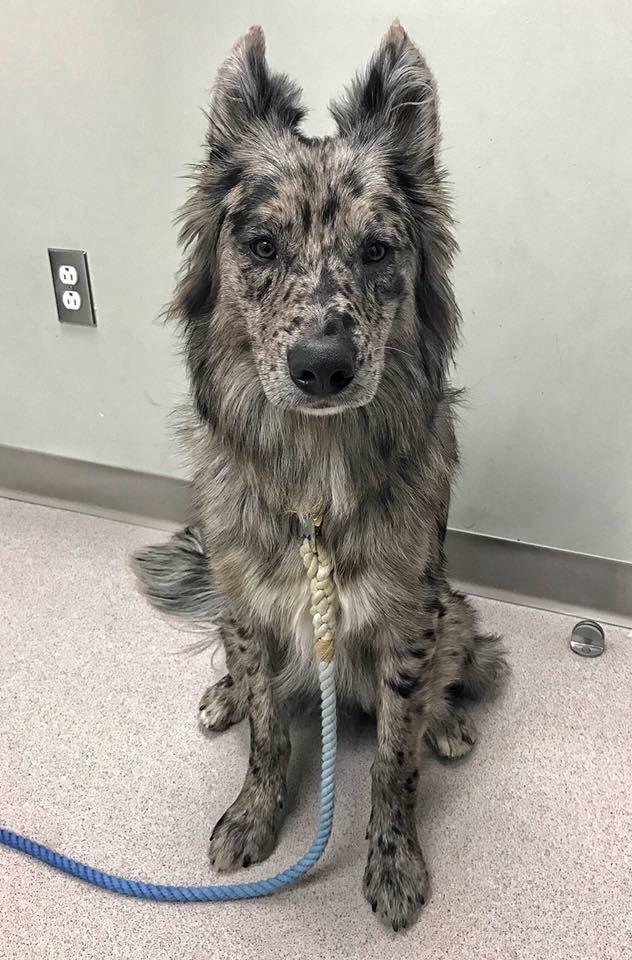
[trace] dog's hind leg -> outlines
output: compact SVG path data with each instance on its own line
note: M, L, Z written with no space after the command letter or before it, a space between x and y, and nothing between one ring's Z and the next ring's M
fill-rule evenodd
M243 633L232 618L225 616L219 624L219 635L224 647L227 667L229 672L205 691L199 706L199 723L205 730L221 732L244 719L248 709L248 687L242 648L245 643Z
M480 634L477 614L469 600L461 593L451 590L442 597L445 612L441 620L441 631L439 642L443 651L459 663L457 682L450 689L453 699L474 702L492 699L502 690L508 677L509 669L501 638L495 635Z
M236 682L232 674L228 673L206 690L200 702L199 709L199 722L204 729L215 732L222 732L245 718L247 711L246 697L247 693L240 682Z
M453 701L449 703L444 715L439 719L434 720L426 733L426 739L432 750L440 757L446 759L457 759L464 756L470 752L477 739L477 733L475 724L467 708L461 703Z
M440 641L444 655L459 662L457 680L446 689L444 709L432 721L426 733L426 739L431 748L438 756L448 759L456 759L469 753L477 738L476 726L470 715L469 704L492 698L502 689L509 671L504 651L499 637L479 634L476 613L468 600L462 594L451 590L443 599L445 613L441 621L441 634Z
M176 533L168 543L141 549L132 559L132 566L142 590L154 607L160 611L183 621L210 628L217 624L224 645L229 673L205 691L199 706L199 723L205 729L219 732L242 720L247 712L247 691L239 666L239 659L235 654L239 641L234 623L222 616L222 602L211 577L200 527L190 526Z

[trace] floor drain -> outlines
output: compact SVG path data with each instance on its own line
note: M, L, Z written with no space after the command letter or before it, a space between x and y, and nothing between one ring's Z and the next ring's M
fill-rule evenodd
M604 653L605 635L603 630L599 623L591 620L582 620L576 624L572 631L570 642L570 646L575 653L581 656L588 657L596 657Z

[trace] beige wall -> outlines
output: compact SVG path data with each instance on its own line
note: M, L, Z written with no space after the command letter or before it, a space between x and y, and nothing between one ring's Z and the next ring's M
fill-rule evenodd
M446 161L453 177L462 253L455 278L466 324L456 379L468 387L469 401L462 418L463 471L451 519L453 526L632 560L632 392L630 388L632 221L632 7L629 3L526 0L414 2L232 2L38 2L0 2L0 177L3 187L1 250L3 298L0 313L0 442L158 472L176 473L181 469L167 430L166 414L185 387L174 339L155 319L170 290L177 257L170 219L186 188L178 177L197 154L203 131L201 112L214 68L237 36L253 21L265 25L272 64L297 76L311 106L310 133L329 129L325 103L367 58L389 21L398 14L434 67L442 91ZM57 323L46 255L47 246L85 247L89 252L99 321L98 330L60 328Z

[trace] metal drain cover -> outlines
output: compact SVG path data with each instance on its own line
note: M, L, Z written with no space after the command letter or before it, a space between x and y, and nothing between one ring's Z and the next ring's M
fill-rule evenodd
M605 635L603 630L599 623L591 620L582 620L576 624L572 631L570 642L570 646L575 653L584 657L595 657L599 656L604 652L605 640Z

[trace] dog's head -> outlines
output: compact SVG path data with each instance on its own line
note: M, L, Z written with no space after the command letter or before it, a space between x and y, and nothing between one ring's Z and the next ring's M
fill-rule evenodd
M212 419L219 366L223 390L233 394L233 402L254 389L276 406L322 415L368 404L377 392L390 356L413 357L417 374L436 384L453 349L458 319L446 273L454 250L437 152L439 138L435 84L423 57L398 23L389 30L364 74L353 81L344 99L330 107L338 128L337 137L309 140L301 134L300 90L286 77L268 71L262 30L252 27L219 70L210 106L207 156L198 169L193 193L184 208L182 238L188 253L172 310L184 320L197 407L203 417Z

